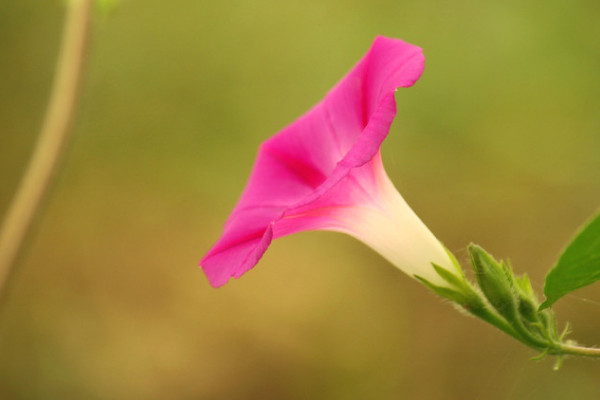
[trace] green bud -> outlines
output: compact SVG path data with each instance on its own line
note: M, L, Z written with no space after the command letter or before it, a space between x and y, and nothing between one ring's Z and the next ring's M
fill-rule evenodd
M482 248L474 244L470 244L468 248L473 266L479 286L490 303L497 311L501 315L510 321L515 319L518 303L518 298L514 286L512 275L512 271L503 263L498 262Z
M536 322L541 321L537 311L539 304L531 286L528 276L526 274L515 279L519 304L519 314L529 322Z

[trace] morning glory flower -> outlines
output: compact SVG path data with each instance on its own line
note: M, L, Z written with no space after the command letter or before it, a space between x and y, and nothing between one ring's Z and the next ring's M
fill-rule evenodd
M211 284L216 287L223 285L232 277L238 278L255 266L274 239L297 232L309 230L325 230L343 232L363 241L408 275L420 277L435 285L444 286L448 285L433 268L432 263L448 270L455 270L447 251L412 210L392 184L382 165L380 147L388 133L396 112L394 93L398 87L412 87L424 69L424 57L420 48L402 41L381 36L376 38L368 52L348 74L326 95L324 99L296 121L262 143L247 185L226 223L221 237L200 263Z

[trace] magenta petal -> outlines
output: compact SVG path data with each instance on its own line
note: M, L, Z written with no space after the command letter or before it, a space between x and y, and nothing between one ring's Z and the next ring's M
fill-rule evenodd
M387 135L396 112L394 92L399 87L410 87L420 76L424 66L424 58L420 48L396 39L377 37L369 51L349 73L327 94L325 98L307 113L262 144L247 186L227 222L222 236L200 263L212 286L222 286L231 277L239 277L256 264L268 247L272 239L303 230L322 229L344 230L344 226L338 226L337 209L369 201L369 185L375 184L375 170L380 164L378 155L381 144Z

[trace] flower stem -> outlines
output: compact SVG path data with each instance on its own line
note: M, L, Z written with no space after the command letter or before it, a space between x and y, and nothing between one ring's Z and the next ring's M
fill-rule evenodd
M589 357L600 357L600 348L592 347L587 347L575 345L567 344L562 344L561 346L562 354L569 355L575 355Z
M0 230L0 295L13 268L25 239L33 224L43 200L47 197L52 179L60 163L67 140L77 101L90 29L92 0L75 0L67 2L67 10L59 54L50 97L40 133L28 166L8 210Z

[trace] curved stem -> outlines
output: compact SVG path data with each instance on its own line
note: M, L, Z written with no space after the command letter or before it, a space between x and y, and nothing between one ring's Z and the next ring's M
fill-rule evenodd
M50 97L41 131L28 166L16 193L9 207L0 232L0 295L22 247L23 242L30 229L42 202L46 196L53 176L60 163L62 153L68 138L69 128L73 118L83 69L90 27L92 0L75 0L68 2L67 12L58 60Z

